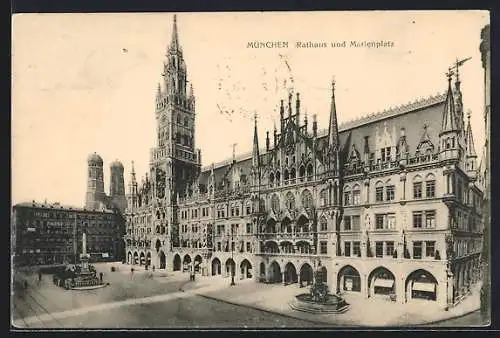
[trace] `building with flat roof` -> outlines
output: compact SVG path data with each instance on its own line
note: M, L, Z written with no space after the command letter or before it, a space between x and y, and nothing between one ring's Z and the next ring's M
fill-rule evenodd
M62 205L58 203L38 203L34 201L15 205L12 210L12 250L14 266L37 265L47 265L73 263L79 259L79 255L82 251L82 234L85 228L87 236L87 251L91 256L91 261L123 260L124 250L122 237L124 232L124 218L119 212L107 209L95 210Z

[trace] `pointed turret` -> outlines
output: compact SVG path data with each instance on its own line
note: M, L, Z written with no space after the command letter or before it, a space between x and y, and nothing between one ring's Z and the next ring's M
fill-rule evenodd
M194 99L194 92L192 83L189 84L191 85L189 85L187 94L188 98L195 100Z
M136 179L136 175L134 165L134 161L132 161L131 166L130 180L128 186L128 194L127 199L128 209L132 209L135 205L137 193L138 185Z
M453 159L457 160L461 157L463 153L461 149L463 150L462 142L460 142L460 132L459 127L457 124L457 118L455 109L455 105L451 83L451 78L454 73L450 70L447 74L448 80L448 89L443 114L441 130L439 134L441 149L441 159ZM428 137L425 130L421 138Z
M448 79L448 88L443 115L442 124L440 135L450 132L454 132L458 131L457 124L457 119L456 115L455 106L451 84L451 78L452 74L451 71L447 73Z
M471 111L468 111L468 120L466 132L465 136L466 146L466 167L468 175L475 180L477 177L477 155L475 149L473 136L470 119L471 115Z
M336 109L335 98L335 81L336 80L332 79L332 87L331 106L329 120L329 133L328 140L329 140L328 144L331 149L338 150L339 148L339 143L338 126Z
M254 131L253 142L252 161L252 165L254 168L258 168L259 166L259 146L258 141L257 122L257 115L255 115L254 120Z
M296 123L298 127L300 124L300 97L299 93L296 93Z
M158 84L156 94L156 100L157 108L159 108L159 104L161 103L162 99L161 86L159 82Z
M473 136L470 119L471 117L471 111L468 111L467 116L468 120L466 132L466 153L467 157L477 157L477 155L475 149Z
M171 38L170 50L173 51L178 51L179 49L179 42L177 26L177 18L176 14L174 14L173 23L172 40Z

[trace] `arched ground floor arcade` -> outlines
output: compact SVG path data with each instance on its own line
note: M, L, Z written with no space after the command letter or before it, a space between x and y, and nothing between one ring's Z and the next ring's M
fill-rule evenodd
M285 285L297 284L298 288L313 284L317 269L323 270L321 276L329 287L331 293L344 293L357 294L361 297L382 299L391 302L405 303L414 302L432 302L444 308L456 305L470 293L471 286L480 280L479 257L470 257L466 260L458 261L451 264L451 270L445 261L434 261L397 259L353 258L336 257L328 260L282 257L276 255L267 257L261 257L254 262L258 268L258 281L265 283L279 283Z

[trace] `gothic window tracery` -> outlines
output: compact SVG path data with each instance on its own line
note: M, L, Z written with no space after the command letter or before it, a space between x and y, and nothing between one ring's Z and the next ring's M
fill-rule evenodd
M309 209L313 207L313 200L311 192L307 189L303 190L301 198L302 200L301 202L303 207L307 209Z
M280 210L280 202L279 198L277 194L273 194L273 195L271 199L271 207L273 211L275 214L279 212Z
M288 192L286 196L286 206L288 210L291 210L295 209L295 198L291 192Z

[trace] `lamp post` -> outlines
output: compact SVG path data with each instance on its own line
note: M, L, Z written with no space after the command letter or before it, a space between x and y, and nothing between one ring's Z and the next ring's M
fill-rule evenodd
M231 274L231 284L229 285L234 286L235 284L234 278L235 272L235 264L233 256L234 250L234 227L231 223L231 259L232 263Z

